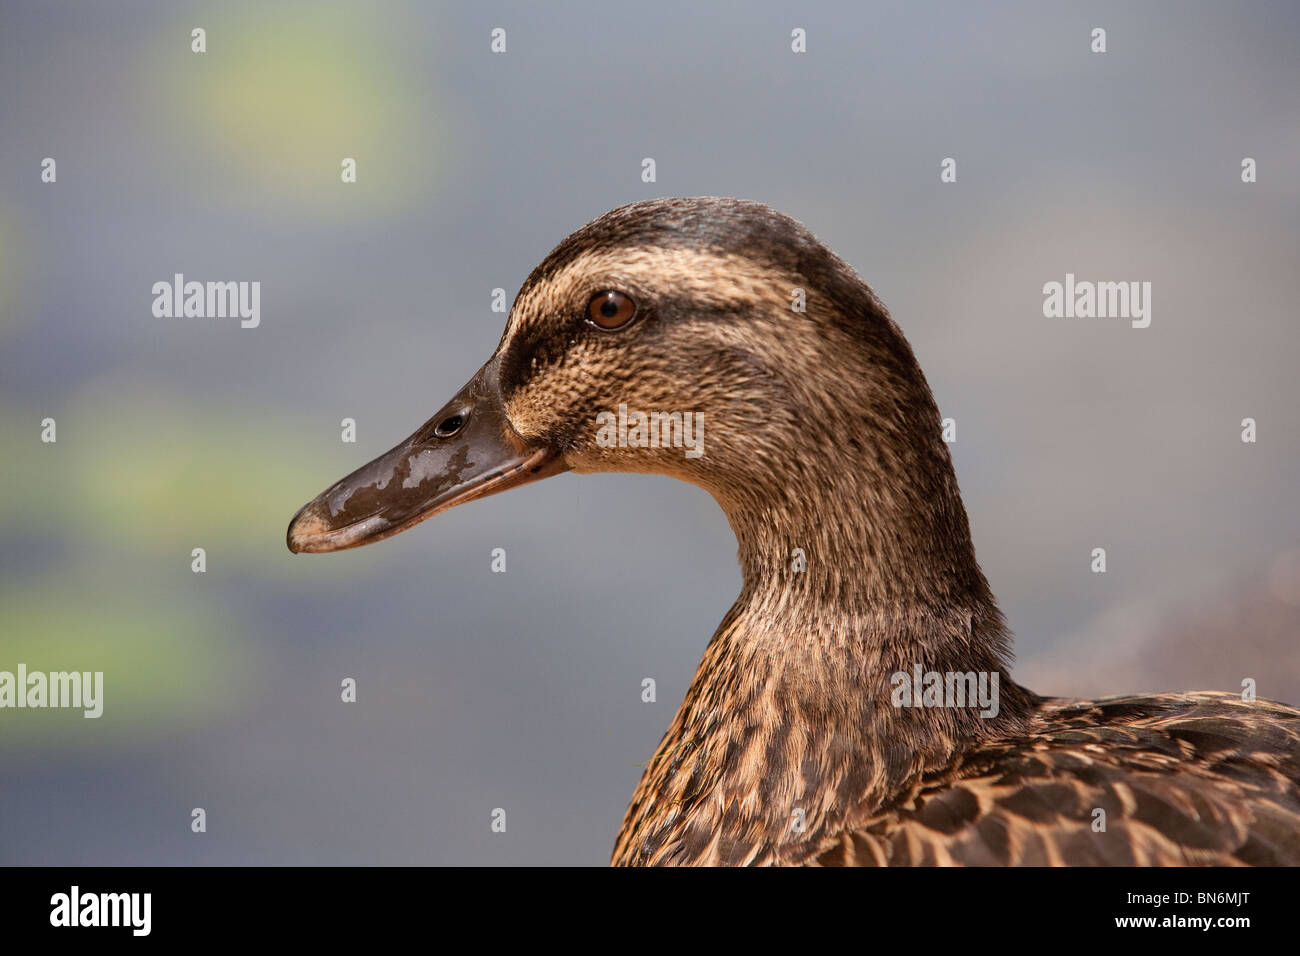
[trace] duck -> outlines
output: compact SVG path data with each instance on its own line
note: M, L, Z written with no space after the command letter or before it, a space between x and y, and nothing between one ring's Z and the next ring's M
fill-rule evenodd
M613 865L1300 865L1300 711L1281 703L1213 691L1080 700L1041 696L1011 680L1011 633L979 564L935 398L903 332L865 281L803 225L759 202L717 197L640 200L605 213L563 239L523 282L494 353L459 393L400 444L329 487L293 516L286 540L293 553L331 552L376 543L452 507L565 472L657 473L693 483L713 495L737 538L743 588L705 648L697 673L631 799L611 853ZM695 423L698 454L686 454L678 415Z

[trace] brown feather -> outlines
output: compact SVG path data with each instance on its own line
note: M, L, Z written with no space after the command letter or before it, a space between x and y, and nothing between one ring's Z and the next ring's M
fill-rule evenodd
M706 488L725 510L738 540L743 590L710 642L688 693L631 800L613 854L614 864L1037 865L1300 864L1300 711L1215 693L1078 701L1043 700L1010 680L1010 635L979 565L933 395L905 337L866 283L800 224L758 203L709 198L651 200L616 209L572 234L536 268L519 293L498 349L502 398L510 423L526 442L555 449L575 472L636 471L670 475ZM692 460L675 448L613 448L594 441L594 416L622 405L641 410L702 412L708 427L705 455ZM981 674L999 680L998 711L985 717L973 706L900 708L891 700L891 674L924 672ZM618 333L594 329L582 319L593 295L612 288L635 300L638 317ZM805 569L791 565L795 548L807 556ZM807 310L790 307L802 292Z

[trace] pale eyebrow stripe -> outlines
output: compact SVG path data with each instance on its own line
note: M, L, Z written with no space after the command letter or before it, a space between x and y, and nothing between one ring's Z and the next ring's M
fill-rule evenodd
M499 351L505 352L521 332L552 313L573 307L580 293L596 293L602 284L617 285L620 281L640 287L672 289L675 295L691 298L708 307L789 306L788 295L804 283L785 271L737 254L677 247L648 246L584 252L549 279L543 279L520 295L511 311Z

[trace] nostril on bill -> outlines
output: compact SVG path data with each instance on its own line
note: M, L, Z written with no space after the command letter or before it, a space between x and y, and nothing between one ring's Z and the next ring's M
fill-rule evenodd
M444 439L452 437L463 428L469 414L467 410L449 416L437 424L434 429L434 435L439 438Z

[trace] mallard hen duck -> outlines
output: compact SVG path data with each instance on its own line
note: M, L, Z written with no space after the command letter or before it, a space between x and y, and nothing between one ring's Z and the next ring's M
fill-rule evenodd
M738 539L744 589L707 646L697 674L631 801L613 851L614 864L1300 864L1300 710L1217 692L1082 701L1042 698L1011 681L1008 629L978 564L935 401L906 339L869 286L803 226L759 203L714 197L641 201L609 212L570 235L527 277L493 357L455 398L397 447L330 487L294 516L287 538L293 552L329 552L379 541L455 505L564 471L662 473L702 486L721 504ZM698 454L687 454L678 433L692 414Z

